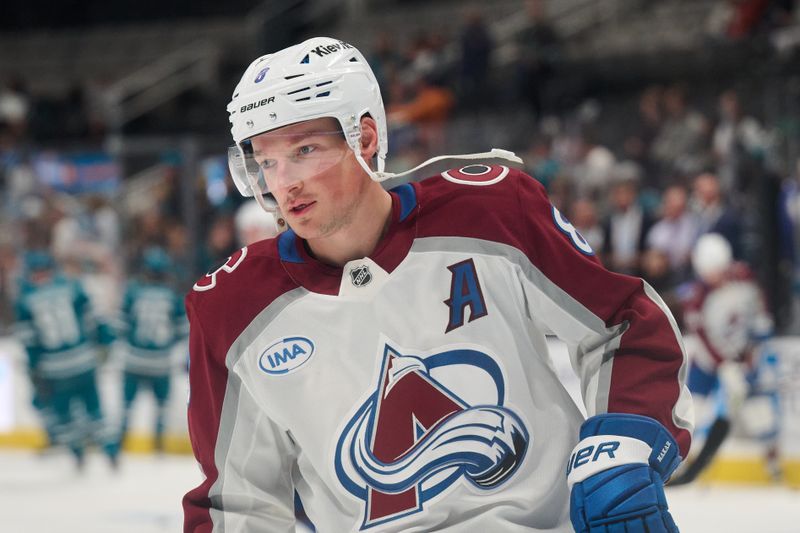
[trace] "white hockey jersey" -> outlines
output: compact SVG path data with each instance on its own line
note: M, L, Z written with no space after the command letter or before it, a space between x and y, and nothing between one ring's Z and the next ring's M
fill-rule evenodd
M189 424L193 448L207 479L184 497L185 532L281 532L294 530L293 495L296 489L311 520L320 531L571 532L565 466L583 418L554 373L544 334L551 331L570 345L573 364L580 375L587 413L631 412L656 418L675 436L685 457L692 424L684 354L674 321L657 295L640 279L609 273L599 264L587 243L548 201L544 189L529 176L503 166L473 165L392 190L393 208L391 227L372 255L337 268L314 261L293 231L241 250L220 269L199 280L185 302L191 323Z
M773 323L767 307L764 295L750 269L742 263L734 263L725 274L723 280L718 285L711 287L700 282L693 284L684 299L684 319L687 331L697 337L697 342L691 343L692 349L690 355L694 363L708 373L715 373L718 366L725 362L736 362L753 365L753 351L757 344L772 335Z

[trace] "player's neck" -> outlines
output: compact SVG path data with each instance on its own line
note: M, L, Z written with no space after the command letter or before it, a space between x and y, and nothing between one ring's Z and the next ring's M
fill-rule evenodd
M392 196L378 185L371 188L360 201L352 220L349 224L330 235L316 239L310 239L306 241L313 256L320 261L327 264L342 266L349 261L369 256L374 252L390 225L392 213Z

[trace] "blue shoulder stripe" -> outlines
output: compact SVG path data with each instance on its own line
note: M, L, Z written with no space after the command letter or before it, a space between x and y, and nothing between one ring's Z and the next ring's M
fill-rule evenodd
M403 222L417 206L417 202L416 191L411 183L407 183L396 187L390 191L393 192L398 196L400 203L400 215L399 222Z
M282 261L293 263L304 263L297 250L296 241L296 234L290 229L288 229L278 237L278 244L279 254Z

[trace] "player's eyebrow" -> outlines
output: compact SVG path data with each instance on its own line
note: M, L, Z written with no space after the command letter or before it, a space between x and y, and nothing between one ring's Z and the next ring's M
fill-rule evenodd
M343 134L340 130L334 131L330 131L316 130L295 132L283 134L275 134L270 136L270 139L275 139L288 140L289 144L294 144L315 136L327 136L337 135L342 136ZM262 155L262 151L256 149L253 152L254 155Z

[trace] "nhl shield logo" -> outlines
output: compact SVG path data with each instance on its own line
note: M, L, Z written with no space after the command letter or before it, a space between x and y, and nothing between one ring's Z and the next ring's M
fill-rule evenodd
M352 284L356 287L362 287L368 285L372 279L372 275L367 265L361 265L356 267L355 267L348 272L350 276Z

